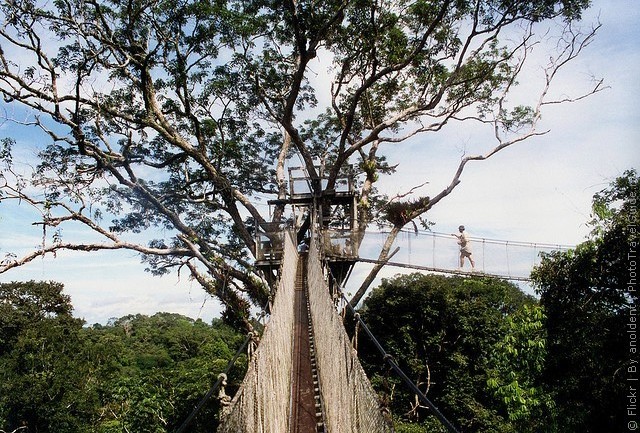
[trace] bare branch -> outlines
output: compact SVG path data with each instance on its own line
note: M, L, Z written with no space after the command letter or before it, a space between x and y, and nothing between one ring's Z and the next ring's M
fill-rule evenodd
M185 249L175 248L157 249L159 248L151 248L136 244L125 242L117 242L112 244L96 243L90 243L86 244L78 243L63 243L51 245L34 252L25 255L20 258L10 259L3 260L0 264L0 274L1 274L13 268L26 264L39 257L43 257L47 254L65 250L89 252L103 250L120 250L122 249L135 251L142 254L164 256L188 256L189 251Z

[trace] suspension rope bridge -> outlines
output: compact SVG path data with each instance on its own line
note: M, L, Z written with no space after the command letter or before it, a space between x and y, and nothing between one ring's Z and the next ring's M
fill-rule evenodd
M277 433L339 433L343 432L364 433L389 433L393 431L390 420L381 412L378 398L357 358L328 288L328 275L322 259L321 247L312 236L308 257L300 260L292 236L286 235L284 242L284 249L280 272L280 278L269 321L266 326L259 345L251 357L245 379L222 418L218 433L244 432Z
M387 266L418 270L433 273L466 276L481 276L498 278L513 281L529 282L532 268L538 264L542 253L556 251L566 251L576 247L572 245L548 243L544 242L532 242L497 239L482 237L468 236L476 265L474 269L459 267L459 248L454 237L450 234L426 230L409 230L403 229L395 243L401 245L405 242L404 255L399 259L395 256L384 259L377 259L370 257L358 257L357 262L376 264L383 264ZM370 237L386 237L389 232L368 230L364 232ZM375 240L370 242L371 250L379 250L382 239L377 245ZM366 240L360 250L367 251Z

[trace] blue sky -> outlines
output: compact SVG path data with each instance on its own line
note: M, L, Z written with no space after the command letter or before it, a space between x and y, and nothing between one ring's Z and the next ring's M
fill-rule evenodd
M585 17L588 21L599 15L603 25L597 37L577 63L561 77L561 90L571 91L587 85L590 75L603 77L609 89L574 104L556 107L544 113L542 129L550 129L550 133L519 144L486 161L468 166L457 189L430 212L428 218L435 223L434 232L450 233L463 223L472 236L560 244L575 244L583 241L590 229L584 224L589 220L591 197L627 169L640 166L640 85L636 76L640 66L640 9L635 1L597 1ZM209 320L218 314L220 307L184 275L170 275L160 278L147 274L135 254L126 252L102 252L87 254L61 251L56 258L38 259L26 266L0 275L0 282L35 279L61 281L71 296L76 315L91 324L128 314L168 311ZM380 188L392 195L403 192L419 183L429 182L421 192L427 195L435 193L448 183L464 150L482 143L474 130L451 127L432 138L414 141L388 154L390 162L396 164L403 176L380 180ZM0 209L0 254L37 245L41 234L31 223L33 216L27 207ZM415 264L431 265L432 238L425 236L402 235L397 242L401 250L396 260ZM438 263L456 265L455 244L438 239ZM356 288L369 266L359 263L351 277L348 289ZM380 238L373 236L364 247L361 255L371 257ZM497 260L502 251L494 247L484 253L486 261ZM30 136L20 135L20 141L30 153L37 146L28 143ZM398 268L389 268L381 275L387 277L399 272ZM12 133L5 124L0 130L4 136ZM481 245L474 245L474 254L481 255ZM65 237L74 237L73 230L64 232ZM515 267L515 251L510 266Z

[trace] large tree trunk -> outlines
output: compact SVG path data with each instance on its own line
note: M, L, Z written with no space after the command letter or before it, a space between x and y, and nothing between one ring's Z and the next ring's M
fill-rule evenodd
M350 304L355 308L364 296L369 287L375 279L380 271L384 266L387 261L391 259L398 250L397 249L390 253L390 251L402 227L400 226L394 226L388 236L378 258L379 263L376 263L350 301Z

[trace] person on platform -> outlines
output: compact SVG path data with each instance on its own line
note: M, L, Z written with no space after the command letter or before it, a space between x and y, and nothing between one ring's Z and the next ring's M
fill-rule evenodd
M309 241L306 237L298 246L298 252L301 253L306 254L309 250Z
M458 245L460 246L459 267L460 271L464 266L464 259L467 258L471 265L472 270L475 270L475 263L472 257L471 245L467 235L465 232L465 227L460 224L459 229L460 234L451 234L458 239Z

